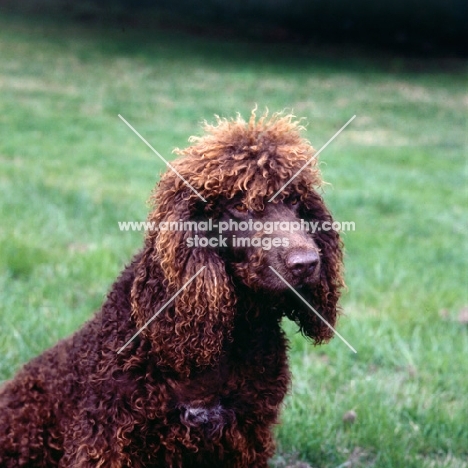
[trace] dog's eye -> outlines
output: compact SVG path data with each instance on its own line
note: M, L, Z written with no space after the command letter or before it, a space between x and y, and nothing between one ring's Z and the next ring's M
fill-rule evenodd
M247 211L247 207L242 203L237 203L239 204L234 205L234 209L239 212L242 213L248 212Z
M289 203L294 206L295 205L297 205L300 199L301 198L297 196L292 198L291 199Z

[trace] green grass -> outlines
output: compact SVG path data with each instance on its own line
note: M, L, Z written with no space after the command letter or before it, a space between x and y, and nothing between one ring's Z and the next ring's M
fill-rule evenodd
M358 117L321 155L323 175L329 183L324 195L337 220L356 221L356 231L345 233L347 285L339 331L359 352L355 356L338 338L322 348L313 348L286 322L292 340L291 359L294 383L277 430L279 451L318 468L352 467L459 468L468 466L468 363L468 333L461 313L467 308L467 111L466 74L437 71L411 73L412 63L397 57L367 58L356 53L327 55L319 50L281 45L269 46L205 39L167 32L122 31L117 28L0 16L0 354L0 379L9 379L21 364L79 327L101 304L113 280L142 242L142 233L119 232L117 221L145 219L148 207L144 204L164 167L157 158L116 116L120 113L167 158L174 147L185 147L189 135L200 133L199 123L216 115L232 116L239 111L246 117L255 104L275 111L288 108L309 121L306 135L318 149L355 113ZM358 414L354 423L343 422L343 415L352 409ZM276 466L286 466L278 457Z

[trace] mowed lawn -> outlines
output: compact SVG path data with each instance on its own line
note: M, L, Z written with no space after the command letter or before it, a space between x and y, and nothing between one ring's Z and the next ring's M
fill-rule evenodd
M164 156L171 159L173 147L185 147L188 136L200 133L200 122L222 116L249 115L250 109L291 110L308 121L305 135L318 150L354 114L357 118L320 154L326 186L323 193L337 221L355 221L355 232L345 232L347 285L338 330L358 351L355 355L338 337L323 347L313 347L288 323L293 384L277 429L278 455L272 462L274 467L299 466L300 460L315 468L374 467L399 468L468 467L468 453L467 140L467 75L461 71L445 72L434 64L428 69L423 62L376 54L377 60L357 54L278 44L268 46L164 32L132 31L116 27L0 16L0 380L8 379L25 362L76 329L99 308L113 280L142 243L142 232L120 232L117 221L143 221L148 211L146 201L164 166L154 153L117 117L120 113Z

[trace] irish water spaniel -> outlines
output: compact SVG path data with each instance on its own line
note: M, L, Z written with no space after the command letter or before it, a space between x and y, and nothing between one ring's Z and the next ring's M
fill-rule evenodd
M340 290L343 285L341 240L335 230L319 228L333 221L317 189L322 182L312 146L301 136L301 126L291 115L278 114L257 118L254 111L248 121L219 119L215 125L205 125L205 136L190 139L191 143L160 179L153 196L154 207L148 218L154 228L147 231L144 246L113 285L101 310L82 328L24 366L20 372L0 389L0 467L94 467L115 468L166 467L240 467L265 468L274 451L271 430L276 421L290 381L287 360L287 340L279 324L285 316L297 323L301 332L317 345L330 339L334 333L289 287L293 287L330 325L335 325ZM311 220L317 228L314 233L304 228Z

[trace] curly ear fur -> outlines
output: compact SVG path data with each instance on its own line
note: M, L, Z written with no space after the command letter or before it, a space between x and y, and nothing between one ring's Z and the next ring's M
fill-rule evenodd
M168 301L182 288L180 292L149 325L143 332L151 342L152 349L160 366L188 377L192 371L216 364L226 342L230 340L233 323L235 303L231 284L223 261L213 249L187 246L187 238L196 234L203 236L200 232L165 230L148 232L143 253L136 270L134 283L132 289L132 315L138 327L142 327ZM193 211L196 204L196 196L184 185L177 182L172 172L168 172L163 177L154 195L155 207L148 220L155 223L188 221L193 219ZM206 267L188 285L187 283L202 267Z
M334 229L326 230L322 228L315 233L314 240L320 250L321 264L320 282L312 288L300 291L301 293L327 322L334 327L339 314L338 302L340 295L340 289L345 286L343 276L343 246L338 232ZM298 324L302 333L312 339L317 345L329 340L333 337L334 333L320 318L304 305L287 315ZM318 226L323 227L323 223L328 222L330 227L333 219L320 195L311 189L303 197L303 209L300 217L309 221L319 222Z

